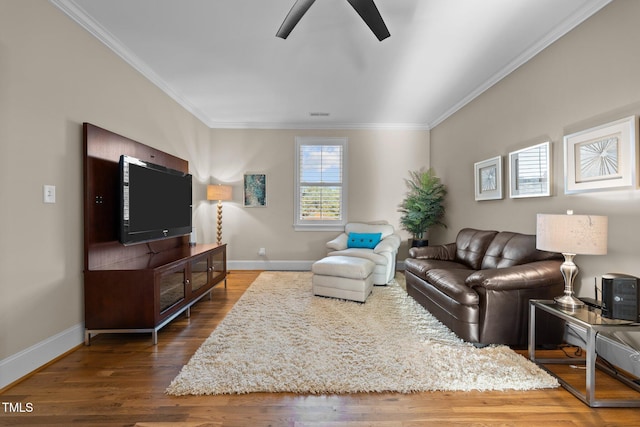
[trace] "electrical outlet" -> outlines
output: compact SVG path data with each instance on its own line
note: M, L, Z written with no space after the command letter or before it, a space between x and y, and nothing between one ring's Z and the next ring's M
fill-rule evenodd
M266 256L266 249L264 248L259 248L258 253L259 256Z
M44 185L43 188L43 202L46 203L56 203L56 187L53 185Z

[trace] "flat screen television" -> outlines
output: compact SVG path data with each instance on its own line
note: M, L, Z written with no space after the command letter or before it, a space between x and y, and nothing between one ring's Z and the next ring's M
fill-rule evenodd
M189 234L192 230L192 175L137 159L123 154L119 161L120 177L119 187L120 191L120 234L119 239L122 244L127 245Z

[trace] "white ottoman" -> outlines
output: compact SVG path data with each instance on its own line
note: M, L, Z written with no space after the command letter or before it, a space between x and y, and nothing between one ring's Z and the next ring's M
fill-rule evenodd
M338 298L361 302L365 302L372 291L373 287L373 271L375 267L375 263L367 259L343 256L330 256L317 261L312 266L313 277L312 282L314 295Z

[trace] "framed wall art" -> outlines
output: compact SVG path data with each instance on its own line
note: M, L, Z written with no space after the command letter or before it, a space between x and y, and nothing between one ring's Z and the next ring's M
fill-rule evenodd
M484 200L489 200L502 199L502 156L497 156L474 164L474 174L475 200L479 201Z
M551 195L551 181L550 177L551 169L551 159L550 142L545 142L509 153L509 193L511 198L542 197Z
M245 173L244 176L243 193L244 207L267 207L266 181L266 174L262 173Z
M637 188L637 164L636 153L638 126L636 115L589 129L564 136L565 176L565 194L614 189L631 188Z

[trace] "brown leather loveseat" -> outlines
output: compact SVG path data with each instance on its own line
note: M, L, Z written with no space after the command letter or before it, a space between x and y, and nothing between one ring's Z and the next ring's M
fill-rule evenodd
M561 254L536 250L536 236L510 232L500 232L465 228L460 231L455 242L443 245L411 248L405 263L406 284L408 293L432 314L464 340L482 345L489 344L526 345L528 336L529 299L550 299L563 293L564 281L560 271ZM546 338L561 331L557 325L536 325L537 331ZM543 330L553 327L554 331ZM551 342L558 339L550 338Z

